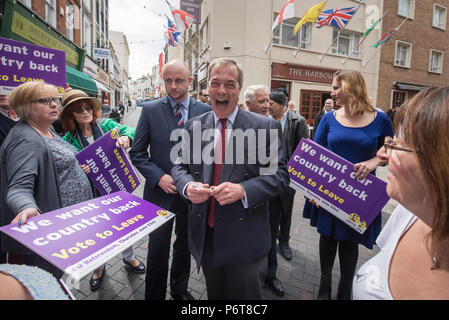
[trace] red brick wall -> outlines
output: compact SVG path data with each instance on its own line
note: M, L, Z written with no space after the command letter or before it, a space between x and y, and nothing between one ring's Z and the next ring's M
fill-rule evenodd
M66 35L66 0L57 0L56 3L56 29L64 35ZM79 21L80 17L79 13L80 5L78 1L74 0L67 0L71 5L75 5L78 9L75 12L75 19L79 19L75 23L74 38L73 42L79 46L80 44L80 23ZM37 14L45 21L45 0L32 0L32 10ZM61 8L63 8L64 15L61 17Z
M432 27L433 5L434 1L429 1L415 0L414 19L406 21L401 29L394 34L392 38L381 50L378 95L377 102L378 106L386 110L390 108L393 83L395 81L428 86L449 86L449 0L437 0L434 2L448 9L446 20L446 31ZM383 20L382 33L383 34L399 25L404 19L404 17L397 15L398 9L398 0L389 0L384 2L384 12L388 10L388 13ZM410 68L405 68L394 66L396 40L400 40L412 44L412 51ZM443 74L428 73L430 49L433 49L444 52L443 57ZM410 96L417 92L410 92Z

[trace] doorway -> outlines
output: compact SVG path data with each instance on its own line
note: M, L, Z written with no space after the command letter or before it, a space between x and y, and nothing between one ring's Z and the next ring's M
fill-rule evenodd
M321 111L323 106L326 99L330 98L330 92L324 91L301 90L300 99L300 113L307 121L308 125L312 126L317 115Z

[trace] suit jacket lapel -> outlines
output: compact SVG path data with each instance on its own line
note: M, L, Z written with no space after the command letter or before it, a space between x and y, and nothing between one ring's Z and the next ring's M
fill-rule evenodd
M164 105L163 109L164 117L163 117L166 122L166 126L168 129L170 133L175 129L178 128L174 125L176 124L174 118L173 110L171 106L170 101L168 97L167 96L163 102L162 100L163 105Z

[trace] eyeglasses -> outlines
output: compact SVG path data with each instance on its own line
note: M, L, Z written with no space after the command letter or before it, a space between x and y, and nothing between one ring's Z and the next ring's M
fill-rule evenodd
M391 155L391 151L389 150L395 150L407 152L414 152L413 150L397 146L396 143L392 137L386 136L384 142L385 153L387 153L387 155Z
M47 97L49 98L44 98L32 101L30 102L37 102L46 105L50 107L52 102L56 104L58 106L60 106L60 101L58 97Z
M209 95L207 94L200 94L200 96L209 97Z
M84 106L86 107L81 106L81 107L76 108L72 110L74 113L81 114L85 111L90 112L94 109L93 108L92 106Z

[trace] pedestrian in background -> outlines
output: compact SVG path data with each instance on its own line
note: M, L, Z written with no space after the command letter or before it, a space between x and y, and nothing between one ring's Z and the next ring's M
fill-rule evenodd
M357 272L353 282L354 299L411 300L449 300L449 294L449 125L449 87L440 89L436 88L425 89L403 104L395 116L395 137L386 137L384 146L377 155L386 162L391 173L388 177L387 193L392 199L396 199L399 203L376 241L381 250L378 254L364 264Z
M20 119L11 107L9 105L8 96L3 94L0 97L0 147L11 129ZM6 263L6 253L1 250L1 240L0 243L0 263Z
M249 111L257 113L263 116L268 116L269 103L268 88L266 85L256 84L257 85L252 85L248 87L245 91L244 95L246 107L247 107Z
M334 105L334 101L330 98L325 100L325 103L322 110L316 115L311 135L311 139L314 139L314 136L317 128L324 114L333 111Z
M206 104L210 104L209 97L209 95L208 90L204 89L203 88L200 92L199 97L199 101Z
M106 119L101 117L100 106L100 101L96 98L90 97L82 91L72 89L63 94L62 100L63 108L60 114L62 125L66 133L63 139L75 147L79 151L85 148L111 130L117 127L119 131L120 136L117 140L117 147L129 148L135 133L135 128L130 127L119 124L112 119ZM133 247L130 247L122 252L123 261L130 271L137 273L145 273L145 265L134 257ZM92 291L98 290L103 280L105 272L105 264L103 266L95 270L89 282ZM87 164L81 165L87 174L90 170ZM93 186L94 190L95 196L100 196Z
M355 178L361 180L370 173L374 174L377 167L384 162L375 154L383 144L386 136L393 136L393 131L391 121L385 113L377 111L369 102L365 80L360 72L348 70L336 72L333 79L331 95L339 109L325 114L319 124L315 136L314 141L354 164ZM347 300L351 298L352 282L358 258L358 247L360 243L371 250L381 228L381 214L379 214L362 235L319 206L312 199L305 203L303 211L303 217L310 219L310 224L316 227L320 234L319 251L321 275L318 299L331 299L332 271L335 258L338 249L340 264L340 278L337 295L337 299Z

